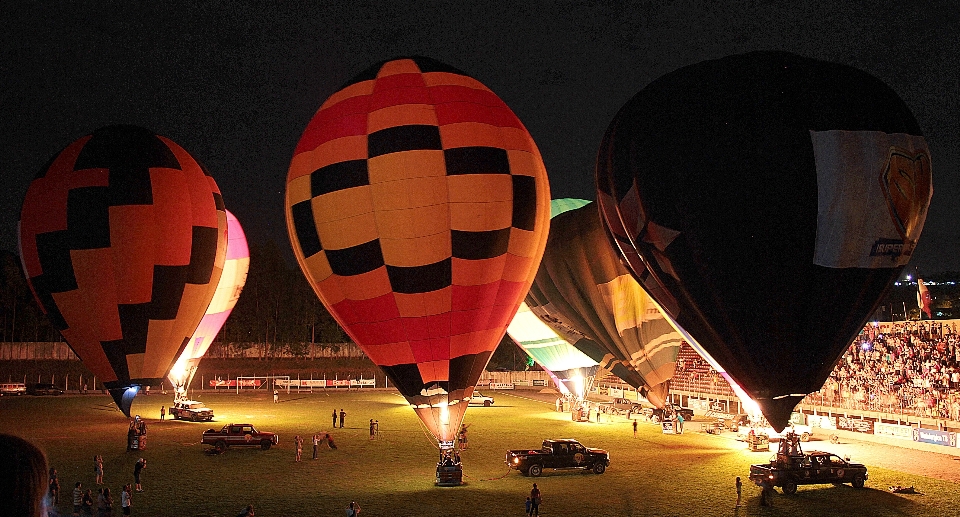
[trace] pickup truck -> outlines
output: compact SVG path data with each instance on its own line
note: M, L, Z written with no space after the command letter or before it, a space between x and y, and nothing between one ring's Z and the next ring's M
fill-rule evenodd
M203 432L202 439L202 444L209 445L213 445L220 453L230 446L259 446L261 449L266 450L279 443L279 438L277 434L270 432L260 432L252 424L235 424L231 423L223 426L221 430L209 429Z
M850 462L834 454L818 451L804 452L800 450L798 437L794 435L785 435L776 458L765 464L751 464L749 479L759 486L766 484L772 487L780 487L784 494L795 494L799 484L834 484L851 483L854 488L862 488L868 476L866 467L862 464Z
M190 400L182 400L175 403L170 409L170 413L173 418L178 420L182 419L196 422L199 421L212 421L214 417L213 411L205 406L202 402Z
M536 477L541 475L544 468L559 469L574 469L591 470L597 474L602 474L610 464L609 453L605 450L585 447L576 440L572 439L548 439L543 441L541 449L537 450L511 450L507 451L505 460L508 466L525 474Z

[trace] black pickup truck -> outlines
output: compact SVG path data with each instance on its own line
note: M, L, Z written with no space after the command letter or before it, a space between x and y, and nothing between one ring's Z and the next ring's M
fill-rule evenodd
M576 440L572 439L549 439L543 441L541 449L537 450L509 450L506 454L506 462L509 467L531 476L540 476L544 468L559 469L574 469L591 470L597 474L602 474L610 464L609 453L605 450L585 447Z
M795 494L799 484L834 484L851 483L854 488L862 488L868 476L866 466L848 461L828 452L812 451L804 453L799 446L799 437L793 433L788 433L781 441L780 450L773 460L766 464L755 464L750 467L750 480L761 487L765 484L771 487L780 487L784 494Z

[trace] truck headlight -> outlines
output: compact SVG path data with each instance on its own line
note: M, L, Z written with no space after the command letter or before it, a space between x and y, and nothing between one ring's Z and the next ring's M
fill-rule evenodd
M519 462L519 458L515 457L513 459L513 463L516 464L520 463Z

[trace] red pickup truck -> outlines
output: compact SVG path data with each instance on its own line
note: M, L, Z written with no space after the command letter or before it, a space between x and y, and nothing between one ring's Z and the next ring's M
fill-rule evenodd
M279 443L279 437L276 433L258 431L252 424L236 424L232 423L223 426L222 430L209 429L203 432L202 439L202 444L214 446L217 450L221 452L230 446L259 446L261 449L266 450Z

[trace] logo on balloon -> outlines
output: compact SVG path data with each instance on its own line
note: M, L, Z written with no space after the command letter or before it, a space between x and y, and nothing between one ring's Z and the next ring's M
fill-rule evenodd
M880 181L890 215L906 245L903 253L910 254L916 241L911 237L926 213L926 206L931 196L931 170L929 156L924 152L912 152L892 146L886 166L881 174Z

